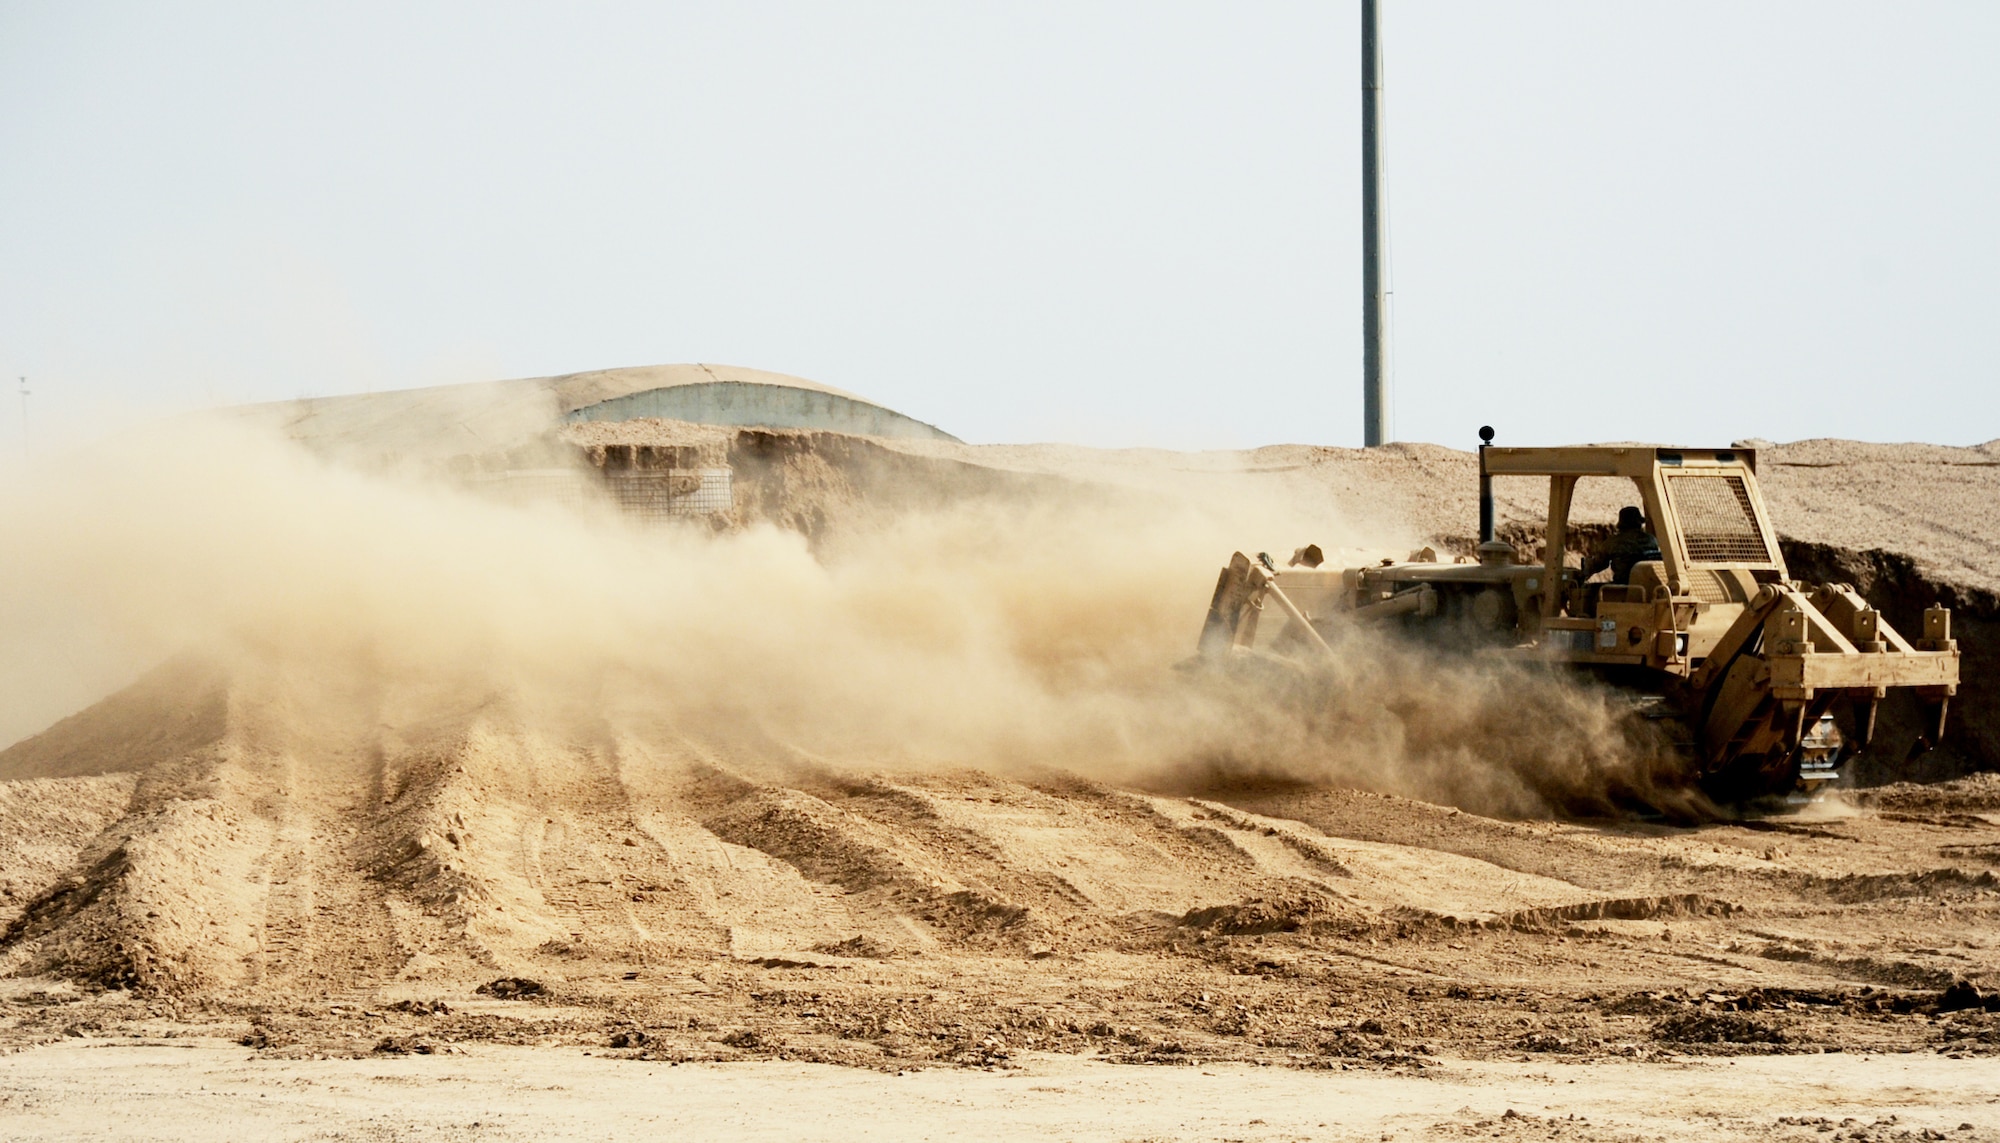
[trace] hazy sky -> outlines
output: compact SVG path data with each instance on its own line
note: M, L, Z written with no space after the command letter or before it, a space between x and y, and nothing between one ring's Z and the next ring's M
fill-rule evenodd
M211 404L663 362L718 361L791 372L856 391L974 441L1052 440L1190 447L1360 440L1358 3L903 3L381 4L1 3L0 16L0 455L20 452L19 374L30 378L30 428L46 448L111 420ZM2000 3L1384 2L1397 437L1467 445L1485 420L1508 442L1835 436L1972 443L2000 436Z

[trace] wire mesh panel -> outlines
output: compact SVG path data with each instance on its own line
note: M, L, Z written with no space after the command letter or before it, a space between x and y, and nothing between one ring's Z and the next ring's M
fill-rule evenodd
M732 471L727 467L698 469L521 469L477 474L467 478L469 485L481 493L515 504L555 503L578 509L589 503L601 503L605 496L625 514L644 520L661 520L726 512L733 506Z
M733 491L731 470L726 467L695 470L647 469L608 470L604 472L605 484L613 500L622 511L642 519L652 519L709 514L726 511L732 506Z
M1690 560L1697 563L1768 564L1774 562L1766 544L1744 481L1740 475L1718 474L1675 474L1667 477L1668 489L1674 504Z

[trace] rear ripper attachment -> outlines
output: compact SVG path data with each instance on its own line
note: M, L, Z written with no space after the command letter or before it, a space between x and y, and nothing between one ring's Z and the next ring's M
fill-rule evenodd
M1317 546L1298 550L1282 573L1271 556L1236 553L1221 573L1198 645L1198 660L1221 665L1245 655L1305 660L1332 653L1325 633L1337 622L1387 623L1435 645L1570 666L1636 692L1679 724L1692 771L1712 794L1730 801L1809 792L1837 778L1842 759L1871 741L1879 702L1895 687L1911 690L1928 711L1926 745L1939 741L1959 678L1959 654L1945 607L1925 611L1921 639L1907 640L1846 584L1809 585L1790 579L1762 501L1753 448L1695 449L1636 446L1494 448L1491 428L1482 428L1480 542L1474 556L1443 563L1430 549L1371 567L1326 570ZM1636 500L1598 560L1575 567L1565 557L1577 482L1588 476L1630 480ZM1513 545L1495 540L1491 481L1494 476L1547 478L1546 552L1540 563L1522 563Z

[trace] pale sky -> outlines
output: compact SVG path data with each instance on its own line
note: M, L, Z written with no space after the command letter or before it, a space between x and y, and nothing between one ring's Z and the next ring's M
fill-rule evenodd
M29 377L29 434L50 449L122 421L207 405L677 361L724 362L793 373L858 392L971 440L1219 447L1360 441L1358 3L749 2L600 4L0 3L0 457L22 449L17 375ZM1485 421L1508 443L1814 437L1978 443L2000 433L2000 3L1384 2L1396 438L1469 446Z

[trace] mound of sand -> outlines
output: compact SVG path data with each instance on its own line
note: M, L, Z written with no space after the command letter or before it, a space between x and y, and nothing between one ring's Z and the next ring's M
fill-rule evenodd
M1431 850L1343 838L1199 798L1159 796L1057 772L1009 777L964 770L869 772L669 728L563 740L501 702L412 725L321 726L299 736L285 694L244 682L195 696L150 679L59 727L69 741L86 725L114 751L97 756L103 769L133 767L89 792L29 779L0 785L18 807L8 815L41 856L9 865L27 905L7 930L7 968L133 988L286 995L416 980L467 988L497 973L548 975L550 960L647 964L679 960L1077 953L1126 947L1178 925L1236 931L1377 926L1400 917L1468 923L1604 898L1570 882ZM175 720L189 700L227 714L181 734L178 754L162 759L143 728ZM78 799L60 821L37 821L49 798ZM28 758L71 757L32 739Z

